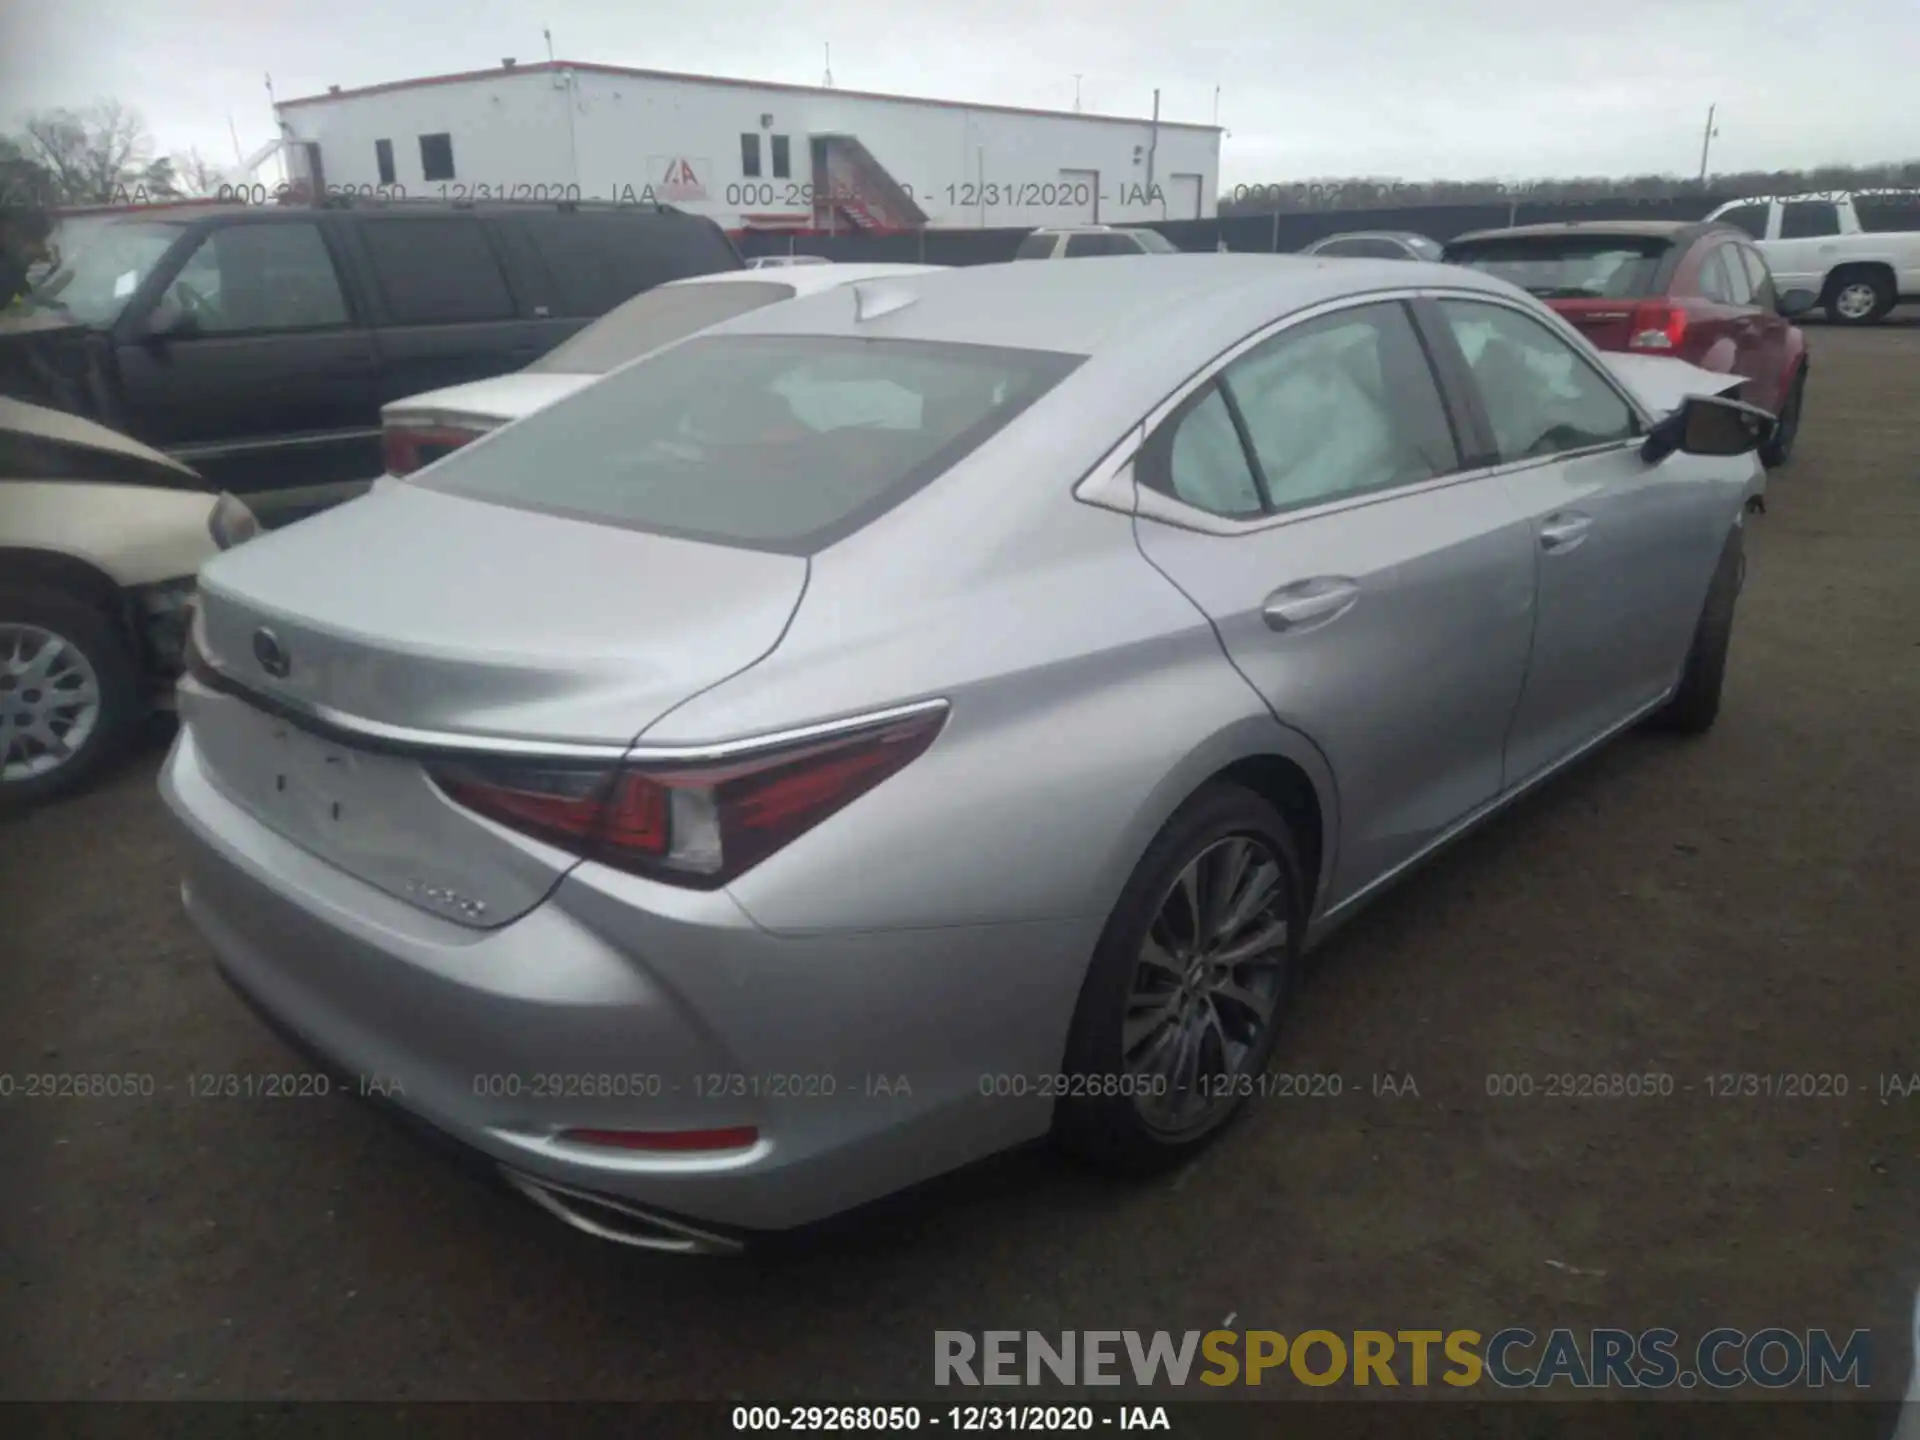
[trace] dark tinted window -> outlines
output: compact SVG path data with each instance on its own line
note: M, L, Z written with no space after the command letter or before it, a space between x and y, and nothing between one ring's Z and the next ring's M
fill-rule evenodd
M1838 235L1840 231L1837 206L1831 202L1819 201L1794 201L1783 204L1780 239L1814 238Z
M1013 258L1017 260L1050 258L1055 248L1057 236L1050 233L1035 232L1025 237L1020 243Z
M1033 351L893 340L748 335L694 338L664 356L645 359L529 416L433 466L428 488L541 511L722 543L807 553L864 525L973 451L1073 369L1080 357Z
M789 137L782 135L770 136L772 174L776 178L790 178L790 154Z
M379 182L384 185L394 185L396 176L392 143L390 139L380 139L375 141L376 161L378 170Z
M551 278L554 314L574 318L600 316L634 296L670 280L743 268L717 228L691 217L634 210L568 212L529 212L510 219L528 237Z
M1631 298L1653 294L1658 272L1670 242L1660 237L1568 235L1500 238L1463 242L1446 247L1447 260L1498 276L1542 298Z
M760 138L758 132L741 133L740 139L741 149L741 172L744 177L758 177L761 173L761 161Z
M790 285L771 280L760 282L737 281L656 288L629 300L525 368L534 373L603 374L650 351L748 311L792 297L796 291Z
M1101 232L1069 235L1064 258L1084 258L1100 256L1135 255L1149 248L1132 234Z
M1228 365L1222 382L1241 412L1272 508L1283 511L1433 478L1458 468L1459 459L1448 420L1427 359L1402 305L1376 304L1343 311L1291 328Z
M1512 461L1564 453L1633 437L1639 426L1630 407L1584 356L1540 321L1495 304L1445 299L1440 306L1469 366L1496 438L1501 460Z
M167 291L203 335L238 334L335 327L347 324L347 308L335 269L317 225L309 222L230 225L215 229L205 237Z
M454 161L450 133L439 133L419 136L419 145L424 179L428 181L442 181L455 179Z
M1856 217L1862 231L1873 233L1902 232L1920 232L1920 193L1904 195L1856 196L1854 203Z
M1320 246L1315 253L1331 257L1406 259L1410 258L1406 250L1399 244L1383 238L1365 238L1358 237L1330 241Z
M468 217L407 218L366 216L361 218L361 232L390 315L396 324L438 324L512 319L516 314L515 304L479 219Z
M1742 230L1755 239L1765 239L1770 207L1765 203L1741 205L1729 210L1717 217L1717 223L1730 225Z

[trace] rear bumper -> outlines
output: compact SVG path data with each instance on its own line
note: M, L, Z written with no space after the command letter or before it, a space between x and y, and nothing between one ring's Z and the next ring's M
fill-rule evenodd
M982 1075L1055 1070L1066 1017L1037 1028L993 976L1084 957L1089 940L1079 925L1010 925L927 931L775 937L753 924L725 892L674 894L673 913L636 910L614 882L599 887L582 866L528 915L491 931L468 928L410 906L292 845L226 798L201 765L190 724L182 729L162 773L161 791L187 832L184 906L213 949L228 983L358 1095L384 1101L465 1151L545 1190L571 1224L594 1232L659 1221L693 1225L729 1244L734 1231L780 1230L812 1222L1045 1132L1052 1114L1046 1100L982 1095ZM686 1130L755 1127L752 1144L725 1152L658 1153L588 1147L560 1137L564 1129ZM975 981L1001 1000L953 1004ZM640 1210L610 1220L600 1201Z

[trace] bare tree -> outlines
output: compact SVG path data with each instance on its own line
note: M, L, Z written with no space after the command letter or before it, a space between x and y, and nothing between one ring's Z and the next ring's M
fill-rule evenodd
M110 100L102 100L84 110L57 109L30 114L25 124L28 152L52 174L63 201L70 204L105 204L175 197L179 191L171 159L155 159L153 139L139 113Z
M197 198L214 196L228 181L224 171L201 155L197 148L190 148L185 155L175 155L172 160L173 171L181 186L188 195Z

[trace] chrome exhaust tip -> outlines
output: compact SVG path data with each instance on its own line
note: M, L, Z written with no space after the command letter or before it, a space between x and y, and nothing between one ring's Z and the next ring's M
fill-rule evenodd
M743 1241L617 1199L534 1178L502 1165L501 1174L513 1188L571 1228L603 1241L656 1252L707 1256L740 1254L746 1249Z

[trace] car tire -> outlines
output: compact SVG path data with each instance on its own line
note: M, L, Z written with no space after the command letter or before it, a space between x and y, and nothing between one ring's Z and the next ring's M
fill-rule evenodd
M1804 365L1796 376L1780 414L1773 435L1759 453L1764 466L1769 469L1779 468L1787 464L1790 459L1800 425L1806 386L1806 371Z
M1879 323L1894 307L1897 299L1890 278L1873 269L1840 270L1829 281L1826 288L1825 307L1829 320L1839 325L1861 325Z
M0 809L16 809L74 791L90 782L123 747L142 711L139 665L115 620L95 605L63 590L0 591ZM73 742L72 751L57 759L45 736ZM91 706L60 696L75 697L90 691Z
M1712 728L1718 715L1738 595L1743 583L1745 564L1743 531L1736 529L1728 538L1715 571L1679 683L1671 699L1651 718L1654 728L1681 735L1700 735Z
M1258 795L1238 786L1213 783L1192 796L1164 826L1136 867L1101 935L1078 1001L1064 1058L1065 1092L1056 1102L1054 1134L1065 1151L1108 1172L1146 1176L1178 1164L1218 1137L1266 1070L1299 970L1303 922L1298 848L1284 815ZM1208 946L1206 917L1227 921L1251 903L1252 907ZM1182 1044L1192 1045L1193 1070L1172 1064ZM1257 942L1256 959L1233 961L1234 952ZM1197 914L1187 899L1202 890Z

